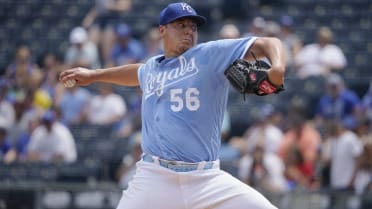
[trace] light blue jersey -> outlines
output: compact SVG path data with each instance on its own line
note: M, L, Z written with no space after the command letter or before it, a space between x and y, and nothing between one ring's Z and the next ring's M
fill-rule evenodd
M164 59L164 55L151 58L139 68L138 75L141 88L143 92L142 101L142 148L145 153L157 156L163 159L190 162L210 161L217 160L219 156L221 129L224 113L227 104L229 83L224 74L225 69L235 60L242 57L254 41L254 37L249 38L221 40L200 44L188 50L178 57Z

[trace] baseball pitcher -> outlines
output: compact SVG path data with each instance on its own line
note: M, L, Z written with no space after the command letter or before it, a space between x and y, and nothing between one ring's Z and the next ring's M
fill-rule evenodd
M250 37L238 39L220 40L197 44L198 28L206 23L206 19L199 15L188 3L172 3L161 11L159 21L159 31L163 40L164 54L150 58L146 63L133 64L103 69L91 70L83 68L75 68L66 70L60 74L60 80L67 85L88 85L97 81L129 86L139 86L142 90L142 158L137 164L136 174L123 194L117 209L141 209L145 208L164 209L244 209L276 209L264 196L219 168L219 158L221 127L224 113L227 103L229 86L231 85L243 94L265 95L280 92L283 88L285 65L284 51L281 43L277 38L257 37ZM256 60L263 57L270 61L269 69L262 68Z

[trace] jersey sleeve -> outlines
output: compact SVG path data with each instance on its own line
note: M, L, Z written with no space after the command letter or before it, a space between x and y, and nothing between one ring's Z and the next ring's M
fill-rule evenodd
M243 58L246 53L257 38L255 37L246 37L248 38L232 39L227 39L219 40L207 43L207 48L208 48L207 52L209 57L213 58L215 64L215 68L214 69L219 73L223 73L227 67L237 59L242 58Z

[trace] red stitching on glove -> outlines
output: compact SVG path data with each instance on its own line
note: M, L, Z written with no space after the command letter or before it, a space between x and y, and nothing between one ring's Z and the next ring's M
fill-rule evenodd
M265 80L263 81L259 84L259 88L263 93L270 94L274 93L276 91L276 87L271 84L270 83L269 81Z

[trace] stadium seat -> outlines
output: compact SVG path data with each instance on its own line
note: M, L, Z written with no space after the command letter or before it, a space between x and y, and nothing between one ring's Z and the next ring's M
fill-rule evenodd
M66 191L58 191L52 190L48 190L44 192L41 198L41 201L44 208L51 209L66 209L71 208L71 207L73 203L73 198L70 192Z
M85 159L85 160L67 164L63 163L57 165L58 173L57 172L58 176L57 175L56 181L61 182L86 182L93 179L98 181L101 175L101 163L102 162L91 159Z
M324 91L325 87L325 80L323 76L313 76L306 78L303 82L303 87L304 91L308 96L317 97Z
M84 140L86 141L96 139L108 139L111 137L112 133L112 126L110 125L95 125L88 123L82 123L84 124L79 124L70 126L70 130L71 130L75 140Z
M125 138L117 138L112 140L114 145L114 149L112 152L112 160L116 161L120 161L123 159L124 155L130 152L129 141L129 139Z

